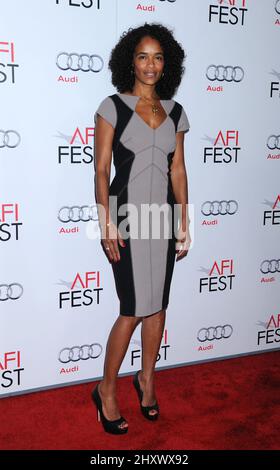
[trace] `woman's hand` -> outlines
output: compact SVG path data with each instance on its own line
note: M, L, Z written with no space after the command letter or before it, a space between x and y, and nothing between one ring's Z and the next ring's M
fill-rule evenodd
M106 228L102 231L104 235L101 242L105 250L105 252L108 257L110 262L114 261L115 262L119 261L120 259L120 255L118 243L123 247L125 247L126 246L124 241L121 236L120 232L117 228L115 224L112 222L108 223L110 224L106 224Z
M189 228L183 231L181 227L178 231L178 235L176 245L176 254L177 252L176 262L180 260L186 256L190 246L192 240L191 239L190 235Z

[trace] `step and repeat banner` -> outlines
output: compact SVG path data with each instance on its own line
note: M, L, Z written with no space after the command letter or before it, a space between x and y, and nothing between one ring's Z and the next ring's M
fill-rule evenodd
M154 0L150 1L120 0L0 0L0 360L0 397L97 379L102 376L107 336L120 311L111 267L101 247L94 188L94 114L102 99L115 92L108 67L109 54L122 33L147 21L161 23L171 29L186 51L184 79L174 99L183 105L190 122L190 130L185 135L185 158L188 177L192 243L187 257L175 264L165 328L157 363L159 369L278 349L280 337L280 259L279 244L280 222L280 119L280 66L279 47L280 25L280 1L270 0ZM141 324L135 330L119 374L130 374L141 367Z

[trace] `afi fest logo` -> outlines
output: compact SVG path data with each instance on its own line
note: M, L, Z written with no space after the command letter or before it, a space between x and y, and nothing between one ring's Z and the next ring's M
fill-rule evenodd
M58 164L62 165L81 164L91 164L93 160L93 151L94 127L87 127L82 131L78 126L71 135L67 135L63 133L58 131L57 137L65 141L68 145L59 145L57 154L58 158Z
M201 277L199 281L199 292L201 293L203 290L209 292L217 292L227 290L232 290L233 284L233 279L235 276L233 273L233 259L223 259L219 262L215 261L211 269L203 268L199 269L207 274L207 277Z
M270 82L270 92L269 96L270 98L274 98L275 96L278 98L280 98L280 72L276 71L277 70L273 70L269 73L272 75L276 77L278 81L274 81L276 80Z
M263 214L263 226L269 226L280 225L280 194L278 194L276 199L274 203L270 201L266 200L264 204L269 206L272 208L269 210L265 210Z
M19 220L19 204L0 204L0 241L8 241L12 239L19 240L20 226L24 225Z
M58 284L63 285L68 287L68 290L66 290L59 292L59 309L70 307L70 308L79 307L86 307L90 306L94 303L99 305L100 301L100 291L104 290L101 286L100 275L100 271L96 271L94 272L85 272L84 275L77 273L73 281L69 282L61 280Z
M10 387L15 384L17 386L21 386L21 374L24 369L21 365L21 351L9 351L11 352L6 352L2 354L0 352L0 369L1 387L5 389Z
M16 80L16 70L20 65L15 63L15 47L13 42L0 41L0 84L5 82L14 84Z
M168 353L170 346L170 344L168 344L168 331L166 328L163 333L161 345L158 354L156 361L158 364L158 362L165 363L168 359ZM130 353L130 363L133 368L137 363L138 367L141 360L141 342L140 340L132 339L131 343L133 343L136 345L132 347L132 349Z
M204 147L203 152L203 163L216 164L237 164L238 160L239 154L241 150L239 139L239 130L230 130L222 131L221 129L215 137L205 136L203 140L210 142L211 146Z
M56 5L74 7L78 7L78 8L82 7L88 9L94 7L99 10L100 9L101 1L102 0L56 0Z
M246 8L247 4L247 0L218 0L217 4L210 3L209 8L209 22L217 24L238 25L244 26L247 13L248 9Z
M272 314L269 318L268 323L259 321L258 325L263 327L263 329L257 332L257 345L260 346L266 345L268 344L272 345L276 343L278 344L280 340L280 314Z

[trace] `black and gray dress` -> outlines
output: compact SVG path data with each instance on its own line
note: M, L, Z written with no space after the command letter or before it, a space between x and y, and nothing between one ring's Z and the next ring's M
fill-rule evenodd
M98 113L112 125L115 131L113 141L113 161L115 169L115 175L110 185L109 196L116 196L117 204L117 210L124 204L132 204L140 213L142 204L170 205L171 210L168 215L169 225L168 235L161 223L155 237L154 231L147 236L141 236L141 227L139 222L137 236L130 233L128 237L130 226L126 227L125 248L119 245L120 261L112 261L112 265L116 288L120 304L119 314L127 316L147 316L167 308L169 300L169 294L176 253L176 239L174 229L174 218L177 212L174 208L176 202L172 187L170 168L176 145L176 132L189 130L190 125L183 106L172 99L160 101L167 115L164 121L155 129L151 128L135 110L139 96L118 93L107 97L101 102L95 114L95 120ZM112 217L117 226L128 217L128 212ZM150 216L148 226L151 228Z

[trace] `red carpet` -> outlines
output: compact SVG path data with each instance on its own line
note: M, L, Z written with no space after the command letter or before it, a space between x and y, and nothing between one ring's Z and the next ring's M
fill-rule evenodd
M131 376L118 379L118 394L121 411L128 421L130 426L127 435L117 436L104 433L101 423L97 422L96 409L91 400L90 393L95 382L0 399L1 426L0 433L0 449L110 449L151 450L184 449L234 449L279 449L280 439L280 374L279 367L280 351L276 351L242 357L181 367L170 370L156 371L156 389L161 412L158 422L148 422L140 413L136 393L131 382Z

